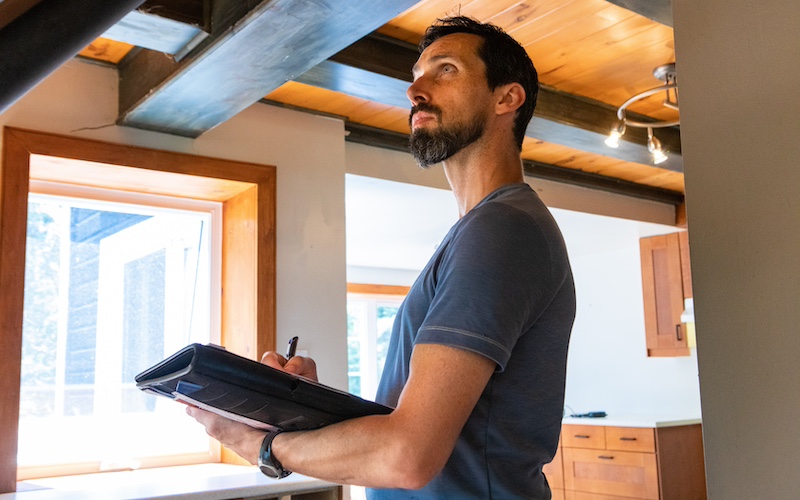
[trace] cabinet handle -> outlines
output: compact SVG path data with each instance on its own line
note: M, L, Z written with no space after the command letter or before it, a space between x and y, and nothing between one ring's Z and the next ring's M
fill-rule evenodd
M598 459L607 460L613 460L614 458L614 456L609 456L602 455L598 456Z
M638 439L634 437L620 437L619 439L622 441L635 441Z
M591 437L588 435L574 435L575 438L580 439L588 439Z
M682 325L681 324L677 324L676 327L676 333L677 339L678 341L682 341L681 328Z

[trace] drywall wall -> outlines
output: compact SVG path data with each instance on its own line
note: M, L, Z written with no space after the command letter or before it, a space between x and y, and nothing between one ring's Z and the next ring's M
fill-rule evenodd
M798 205L800 190L800 142L797 138L800 113L800 43L800 4L795 0L673 0L676 49L681 101L681 126L697 327L698 331L698 360L703 411L708 490L711 500L751 499L756 498L785 499L798 497L796 471L800 469L800 433L796 424L800 409L800 334L800 306L800 211Z
M277 342L282 347L292 335L300 335L300 348L317 359L320 377L332 386L347 388L345 284L344 193L344 129L341 121L261 104L254 105L196 140L116 126L118 76L114 69L72 60L54 73L0 116L0 126L8 126L165 150L273 165L277 166Z

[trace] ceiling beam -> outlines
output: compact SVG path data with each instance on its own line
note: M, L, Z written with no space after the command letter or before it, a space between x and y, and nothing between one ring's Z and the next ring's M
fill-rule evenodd
M193 25L152 13L145 12L140 9L131 12L101 35L101 37L172 55L178 54L183 55L193 48L207 36L201 25Z
M527 176L626 196L679 206L684 200L684 196L680 193L586 172L528 160L523 160L524 173ZM366 126L351 122L345 122L346 141L408 153L409 140L407 135Z
M411 78L411 68L419 56L416 47L381 35L371 34L293 79L298 82L393 106L409 108L406 92ZM603 103L561 92L542 85L539 92L537 107L526 133L528 137L630 162L652 164L652 157L647 148L646 130L629 127L617 149L610 148L603 143L613 126L617 123L616 108ZM657 133L669 158L657 167L678 172L683 172L679 128L661 128ZM629 117L642 121L655 121L644 116L628 112Z
M146 0L137 10L145 13L155 15L192 26L200 27L210 32L210 26L206 24L207 18L207 2L204 0Z
M0 0L0 29L11 23L14 20L40 2L42 0Z
M28 8L0 30L0 107L0 114L57 68L72 58L99 36L140 4L142 0L42 0L36 4L28 3Z
M386 23L414 4L415 0L401 0L390 2L375 2L371 0L267 0L259 2L243 2L239 0L216 0L212 5L211 35L180 63L157 61L158 57L149 51L143 51L120 67L120 114L117 124L191 137L195 137L230 118L268 93ZM242 8L258 3L241 16Z
M672 5L671 0L606 0L615 5L619 6L667 26L673 27Z

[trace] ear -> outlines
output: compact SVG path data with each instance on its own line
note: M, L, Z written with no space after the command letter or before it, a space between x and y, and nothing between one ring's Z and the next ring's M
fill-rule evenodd
M496 88L495 91L498 98L496 102L495 111L497 115L500 115L510 113L515 113L522 105L525 101L526 97L525 91L521 84L517 83L510 83Z

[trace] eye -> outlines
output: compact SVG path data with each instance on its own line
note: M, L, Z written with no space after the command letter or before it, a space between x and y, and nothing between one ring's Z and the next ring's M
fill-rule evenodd
M455 67L453 65L449 64L446 64L442 66L442 73L449 73L455 71Z

